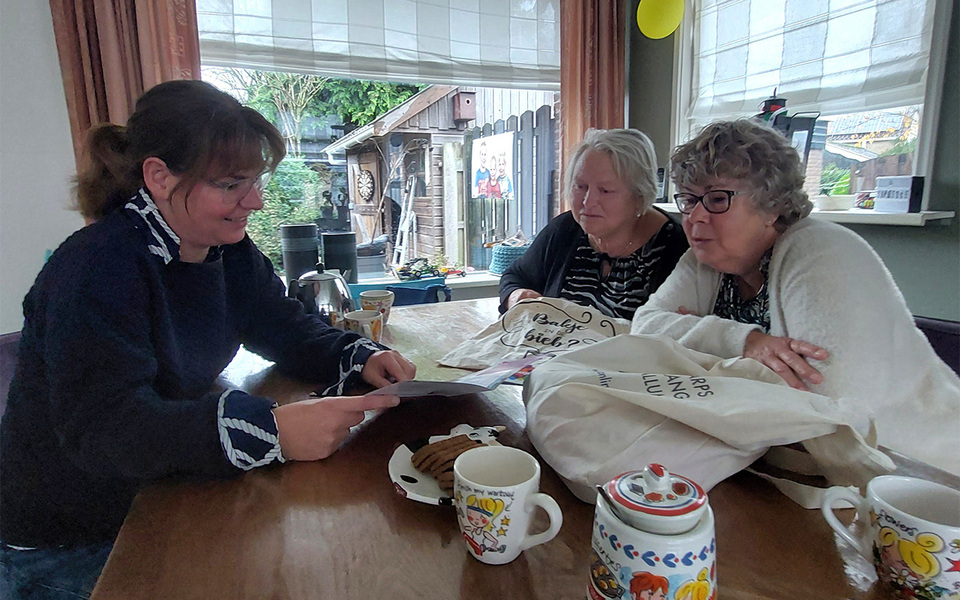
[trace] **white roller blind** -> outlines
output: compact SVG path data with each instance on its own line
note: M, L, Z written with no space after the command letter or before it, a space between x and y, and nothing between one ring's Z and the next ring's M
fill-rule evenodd
M559 90L559 0L196 0L201 54L203 64L314 73L340 77L418 83L430 83Z
M788 99L791 111L814 109L829 113L853 112L922 103L929 63L935 0L697 0L694 27L694 77L689 117L701 121L715 117L757 112L759 103L777 88L777 95Z

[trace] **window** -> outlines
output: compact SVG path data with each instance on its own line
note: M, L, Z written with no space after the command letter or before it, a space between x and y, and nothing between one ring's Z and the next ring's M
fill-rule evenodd
M814 196L824 189L853 192L869 190L877 174L912 174L929 176L939 105L951 1L940 0L695 0L693 18L686 21L681 31L673 137L676 144L690 138L708 121L757 115L764 100L774 95L786 100L789 114L803 113L819 117L812 136L807 166L807 192Z
M351 205L351 214L368 224L364 238L392 228L389 223L373 223L384 188L392 201L383 204L399 216L405 195L407 174L419 178L413 195L418 234L411 243L423 257L441 253L449 259L485 269L486 258L474 263L463 239L477 211L457 211L440 191L445 175L454 175L449 186L456 187L456 168L443 169L444 143L462 141L469 121L498 133L511 128L522 131L531 127L522 121L528 110L553 122L554 93L560 84L560 0L476 2L451 2L431 0L379 0L245 1L197 0L196 7L203 68L223 67L337 78L346 78L417 85L430 84L434 88L383 121L384 111L376 112L354 131L343 130L337 141L323 146L336 180L338 167L344 167L346 185L332 184ZM477 119L450 119L443 88L478 93ZM390 178L394 149L400 154L418 140L427 140L428 147L418 146L414 161L404 159L396 179ZM362 173L366 192L373 193L372 213L357 202L356 181ZM553 151L536 147L539 165L553 160ZM506 237L505 232L493 228L489 241ZM485 104L480 97L485 89L497 97ZM303 154L309 156L314 139L303 141ZM299 139L292 133L288 139L296 150ZM447 123L438 129L436 122L441 118ZM524 180L513 177L518 188Z
M334 78L295 73L226 68L202 65L202 78L229 93L245 104L254 108L275 124L285 138L287 154L263 192L264 207L251 216L246 230L262 252L269 257L279 271L283 268L280 224L316 222L319 231L340 232L352 230L351 214L352 200L357 191L351 193L345 164L332 163L322 150L347 131L365 124L409 99L419 91L419 86ZM372 218L359 222L358 241L365 244L363 251L374 255L384 253L383 242L375 243L370 239L381 235L383 226ZM375 190L371 186L365 204L375 203L379 198L371 198Z
M202 77L265 115L285 135L288 152L264 192L264 207L249 218L248 233L279 270L283 259L280 224L315 222L320 232L354 232L358 241L358 275L383 276L384 262L397 267L415 258L425 258L441 266L488 267L492 252L485 244L506 239L522 225L527 236L546 223L556 165L553 149L556 124L552 108L557 99L554 92L433 85L422 86L342 79L297 73L203 66ZM507 132L505 142L490 173L496 175L496 193L471 194L470 142Z
M559 0L541 0L533 2L489 2L451 3L429 0L320 0L292 2L196 0L201 51L205 64L322 74L330 76L422 84L448 84L554 90L559 89Z

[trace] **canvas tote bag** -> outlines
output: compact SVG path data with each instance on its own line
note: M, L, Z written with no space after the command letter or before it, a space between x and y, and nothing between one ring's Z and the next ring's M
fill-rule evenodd
M706 490L751 464L771 447L800 442L833 485L861 485L874 476L894 469L893 461L872 446L872 421L858 410L857 414L845 413L835 399L790 388L776 373L750 358L724 359L687 349L672 339L641 335L622 335L557 356L535 368L524 385L528 435L542 457L559 473L573 492L584 501L595 502L595 487L620 474L656 462L701 484Z
M505 361L523 358L532 354L559 355L580 347L596 343L619 334L629 333L631 321L607 316L595 308L579 305L563 299L542 297L523 300L504 313L499 320L459 345L440 359L440 365L469 369L483 369Z

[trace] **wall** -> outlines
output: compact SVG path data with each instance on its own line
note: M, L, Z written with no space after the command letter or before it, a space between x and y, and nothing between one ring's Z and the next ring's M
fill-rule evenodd
M960 2L955 1L952 13L941 112L934 159L929 208L933 210L951 210L958 214L949 226L933 225L922 228L904 227L850 226L875 248L893 274L905 297L910 308L916 315L960 321L960 118L956 109L960 104Z
M960 57L957 50L960 45L960 2L955 0L951 21L942 105L934 162L929 208L933 210L952 210L959 215L948 225L932 224L922 228L866 225L849 226L866 239L882 258L902 291L910 309L916 315L960 321L960 122L956 108L960 103ZM666 164L671 146L669 132L672 83L672 65L675 34L661 40L650 40L641 35L631 22L629 57L628 89L629 97L629 125L647 133L654 142L661 167ZM637 4L634 0L631 7L634 15Z
M671 107L673 103L673 63L675 34L659 40L652 40L640 33L634 17L638 3L634 2L628 18L628 37L627 112L628 126L641 130L649 136L655 147L659 166L667 168L672 147L670 131L671 123Z
M75 169L67 112L48 3L0 0L0 334L18 331L22 325L21 302L43 264L47 250L55 249L69 234L83 225L80 215L65 208L70 198L70 180Z

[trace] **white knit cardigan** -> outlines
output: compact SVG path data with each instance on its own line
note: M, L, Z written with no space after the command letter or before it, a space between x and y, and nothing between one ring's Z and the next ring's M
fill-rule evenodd
M918 330L900 292L880 258L864 240L847 228L809 217L788 228L775 242L768 277L771 334L803 340L823 347L831 354L825 361L809 361L825 376L822 384L809 386L812 392L835 398L847 412L874 417L879 444L960 475L960 379L934 352L923 333ZM689 348L726 358L741 357L747 334L759 327L712 316L722 274L697 261L691 249L682 257L673 273L633 318L631 333L667 335ZM677 313L681 306L704 317ZM862 430L864 423L851 423Z

